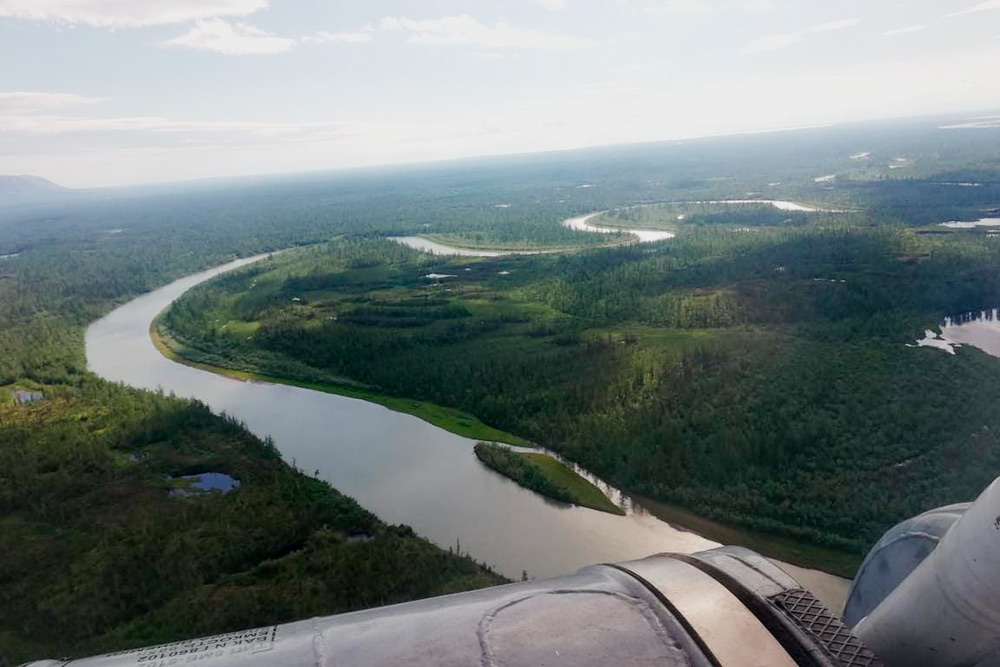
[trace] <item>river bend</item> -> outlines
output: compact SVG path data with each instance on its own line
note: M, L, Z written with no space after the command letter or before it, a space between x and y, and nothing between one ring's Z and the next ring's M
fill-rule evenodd
M85 336L88 367L103 378L139 388L162 391L199 400L244 422L256 436L273 438L284 459L310 474L316 471L320 477L390 523L404 523L442 547L456 546L511 578L519 578L523 571L540 578L567 573L591 564L640 558L659 552L692 552L719 546L714 542L664 523L606 485L597 482L628 514L621 516L556 503L523 488L483 466L471 451L474 442L416 418L369 402L286 385L241 381L173 362L158 353L148 334L152 320L187 290L215 276L256 261L261 257L237 260L178 280L121 306L89 327ZM846 588L845 580L818 572L790 568L794 575L824 597L835 598Z

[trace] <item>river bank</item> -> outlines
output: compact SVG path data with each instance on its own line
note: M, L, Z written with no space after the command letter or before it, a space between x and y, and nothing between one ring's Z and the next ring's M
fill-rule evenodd
M94 355L95 327L88 331L88 360L104 376L148 388L159 388L194 397L243 420L259 435L273 437L285 458L331 482L388 520L408 523L440 545L456 545L512 577L525 570L532 576L559 574L593 562L625 560L664 551L689 552L715 547L719 542L691 532L704 526L677 513L670 519L686 529L672 527L619 491L601 489L628 510L623 518L550 502L484 470L472 454L470 440L443 432L415 416L432 415L439 407L398 398L399 404L357 387L326 387L193 363L184 366L168 361L150 341L150 322L187 289L224 271L246 263L242 261L184 279L127 305L104 320L123 314L135 336L140 328L153 360L136 340L129 341L142 363L128 363L129 351L122 349L120 336L113 342L117 347ZM827 587L845 594L849 581L811 569L799 575L804 584L813 589ZM806 565L817 565L816 559L801 560L795 549L772 547L761 541L754 543L761 552ZM732 539L733 543L747 544L748 539Z
M165 357L177 363L240 381L287 385L362 400L380 405L394 411L412 415L435 426L466 438L499 442L529 448L533 446L529 441L484 424L474 416L459 410L423 401L387 395L359 385L324 383L272 376L198 361L185 355L185 346L171 336L162 325L159 314L150 324L149 335L156 349Z
M745 546L773 559L818 595L831 607L842 603L859 560L858 556L835 551L785 538L757 533L700 516L688 510L627 493L610 485L553 452L533 448L563 465L595 487L621 509L621 514L645 523L651 519L653 523L699 540L705 549L724 544ZM471 432L461 424L475 418L459 411L425 402L382 395L370 390L340 385L327 385L273 377L203 363L185 358L172 348L170 338L157 328L155 319L149 326L150 337L159 353L179 364L261 387L271 384L284 385L382 405L396 412L402 412L459 435ZM496 430L495 435L518 441L511 443L524 448L526 440ZM566 506L524 489L550 507ZM659 551L685 551L684 546L672 545ZM490 563L489 557L471 550L474 556ZM468 545L466 538L459 538L462 545Z
M633 512L648 512L670 525L718 543L744 546L776 560L804 569L821 571L837 577L852 578L861 560L860 556L772 535L758 533L701 516L689 510L619 490L552 452L541 449L542 454L570 468L574 473L595 486L608 498L618 498L617 504ZM158 351L169 359L177 363L245 382L280 384L362 400L384 406L394 411L412 415L435 426L466 438L501 442L538 451L532 444L522 438L490 427L464 412L427 402L385 395L371 390L341 385L325 384L263 375L200 362L184 357L176 351L178 344L157 326L158 318L150 326L150 335Z
M666 551L689 553L715 547L717 543L669 526L647 512L635 512L623 517L548 501L485 468L472 454L473 440L450 433L416 417L368 401L287 384L240 380L175 362L163 356L150 339L150 322L180 295L197 284L247 263L242 260L187 277L127 303L91 325L86 336L88 367L108 380L195 399L242 422L260 438L271 438L286 461L321 478L358 501L387 522L407 524L442 547L456 546L513 579L526 570L533 577L546 577L566 573L594 563L624 561Z

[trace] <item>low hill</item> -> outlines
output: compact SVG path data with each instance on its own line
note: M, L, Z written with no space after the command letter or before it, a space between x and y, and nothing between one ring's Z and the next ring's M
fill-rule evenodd
M64 192L66 189L42 177L27 175L0 175L0 198L35 196Z

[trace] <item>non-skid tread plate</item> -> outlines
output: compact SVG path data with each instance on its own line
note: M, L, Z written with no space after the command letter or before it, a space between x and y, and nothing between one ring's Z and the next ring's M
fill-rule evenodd
M775 604L800 626L803 630L812 636L844 667L885 667L874 655L832 612L808 591L798 589L785 591L771 597L770 600Z

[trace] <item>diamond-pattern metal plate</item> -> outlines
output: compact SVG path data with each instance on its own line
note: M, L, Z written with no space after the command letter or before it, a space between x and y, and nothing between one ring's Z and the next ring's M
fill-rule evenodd
M884 667L883 663L877 659L871 651L828 609L808 591L797 589L783 592L769 598L805 631L816 639L842 667Z

